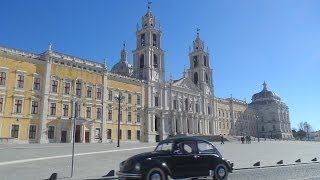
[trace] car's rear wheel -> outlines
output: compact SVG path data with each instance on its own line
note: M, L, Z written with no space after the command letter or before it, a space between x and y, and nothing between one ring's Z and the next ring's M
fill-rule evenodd
M226 180L228 176L228 171L227 167L223 164L218 164L215 169L214 174L214 175L213 179L216 180Z
M162 169L155 167L148 171L147 176L146 174L146 179L149 180L167 180L167 176Z

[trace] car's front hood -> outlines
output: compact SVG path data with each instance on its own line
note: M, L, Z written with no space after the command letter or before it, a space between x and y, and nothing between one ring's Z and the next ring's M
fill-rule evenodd
M123 162L122 163L123 167L128 170L129 169L133 168L136 163L143 161L149 158L152 158L157 157L165 154L162 152L147 152L145 153L141 153L133 156L129 158Z

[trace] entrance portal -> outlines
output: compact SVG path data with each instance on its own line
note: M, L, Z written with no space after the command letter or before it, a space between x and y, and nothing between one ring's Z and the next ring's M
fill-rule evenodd
M90 132L88 131L86 131L85 134L85 142L88 143L89 143L90 136Z
M66 143L66 141L67 131L61 131L61 143Z
M80 125L76 125L76 129L75 138L75 142L79 143L80 141Z

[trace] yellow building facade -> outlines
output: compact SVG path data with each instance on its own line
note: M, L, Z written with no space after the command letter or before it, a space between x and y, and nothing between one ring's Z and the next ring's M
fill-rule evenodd
M45 53L38 55L0 46L0 138L1 142L21 143L38 143L73 142L73 133L75 129L75 142L88 143L113 141L118 138L117 130L118 112L118 105L114 97L120 92L125 98L121 103L120 139L127 141L140 141L141 129L143 96L143 84L139 81L130 77L120 76L107 72L105 64L101 64L52 51L51 44Z

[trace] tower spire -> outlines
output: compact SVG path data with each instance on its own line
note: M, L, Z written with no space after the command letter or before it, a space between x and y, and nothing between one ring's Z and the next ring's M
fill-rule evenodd
M197 37L199 37L199 33L200 29L198 28L196 29L197 33Z
M150 6L152 2L149 0L147 2L147 7L149 12L150 10Z
M264 82L262 85L263 85L263 90L267 90L267 85L265 81Z

